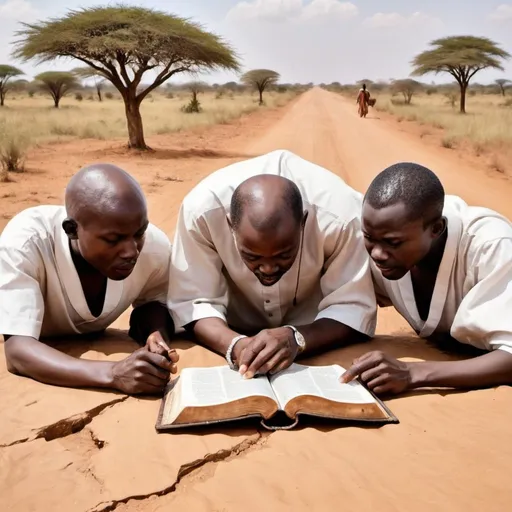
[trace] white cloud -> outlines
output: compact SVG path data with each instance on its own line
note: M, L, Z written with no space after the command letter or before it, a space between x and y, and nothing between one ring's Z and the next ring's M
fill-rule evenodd
M420 12L416 12L409 16L405 16L395 12L387 13L378 12L371 17L364 20L363 25L372 28L392 28L410 26L419 26L423 27L428 26L433 26L442 24L441 20L432 16Z
M302 13L303 18L308 19L322 16L333 17L340 19L348 19L356 17L358 14L358 9L352 2L343 2L336 0L314 0L305 6L304 7Z
M300 15L302 8L302 0L255 0L251 1L243 1L238 3L227 13L227 20L243 20L260 19L268 21L279 21Z
M7 20L22 21L26 21L37 16L38 12L28 0L7 0L0 4L0 23Z
M489 16L491 20L496 21L512 21L512 5L506 4L502 4L495 9Z
M304 4L303 0L253 0L240 2L229 11L226 19L229 21L252 20L276 21L297 20L309 20L324 17L326 18L347 19L357 16L358 10L356 6L350 2L345 2L338 0L312 0L311 2Z

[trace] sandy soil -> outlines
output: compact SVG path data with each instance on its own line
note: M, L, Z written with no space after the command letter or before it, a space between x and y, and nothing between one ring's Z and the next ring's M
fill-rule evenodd
M86 390L73 390L47 386L6 373L2 346L0 350L0 392L3 399L0 426L0 510L51 512L91 511L158 512L169 510L225 511L288 510L432 511L508 511L512 494L509 483L512 455L509 439L512 390L508 387L464 393L430 390L387 401L402 423L377 429L312 425L288 432L257 432L253 427L208 429L171 435L154 433L159 401ZM140 180L149 198L151 220L172 235L180 200L195 183L208 173L231 162L280 148L287 148L338 173L351 185L363 192L375 174L394 161L413 160L431 167L442 179L449 193L457 193L471 203L489 206L512 218L512 185L507 177L489 172L478 159L428 143L373 110L365 121L357 118L355 104L315 88L282 110L264 111L228 125L152 139L153 155L134 155L121 148L121 144L85 141L41 147L30 156L28 174L16 176L16 183L0 184L0 230L12 215L31 204L60 203L65 182L82 165L95 161L109 161L123 166ZM392 311L383 311L379 319L378 337L369 344L350 347L314 358L309 362L350 364L351 360L371 348L381 348L404 360L447 359L466 356L441 351L413 336L406 324ZM135 347L121 330L112 330L105 339L62 343L59 348L75 356L116 360ZM175 342L181 356L180 366L222 364L222 358L186 341ZM114 327L126 328L125 314Z

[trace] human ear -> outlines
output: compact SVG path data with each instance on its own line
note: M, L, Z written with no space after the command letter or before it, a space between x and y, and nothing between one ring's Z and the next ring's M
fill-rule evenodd
M436 221L432 224L431 230L432 232L433 238L438 238L446 231L447 225L447 221L445 217L442 217Z
M309 213L308 211L305 211L304 214L302 221L302 228L304 228L308 217Z
M66 234L70 240L77 240L78 238L77 229L78 227L76 221L72 219L68 218L67 218L63 221L62 226Z

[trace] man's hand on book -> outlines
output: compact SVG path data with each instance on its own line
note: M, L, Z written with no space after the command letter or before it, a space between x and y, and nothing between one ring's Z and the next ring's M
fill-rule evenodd
M367 385L369 389L378 394L398 394L404 392L410 387L411 381L411 365L400 361L379 351L375 351L367 353L355 360L352 365L340 378L340 382L347 383L359 377L361 381Z
M292 330L286 327L263 330L254 337L241 340L237 345L241 344L236 353L236 360L239 367L239 371L244 377L249 379L258 374L276 373L289 367L294 361L298 352L298 347Z

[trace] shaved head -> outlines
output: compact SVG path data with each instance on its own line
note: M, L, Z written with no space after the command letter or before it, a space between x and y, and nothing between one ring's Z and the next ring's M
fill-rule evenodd
M414 163L404 162L390 166L379 174L369 186L364 201L374 209L379 210L402 203L407 211L410 220L424 219L427 223L441 217L443 212L445 192L441 182L433 172L425 167Z
M66 188L65 197L65 204L68 215L80 223L87 223L89 219L118 214L136 210L147 211L146 200L138 182L124 170L112 164L99 163L82 168L72 177Z
M299 227L304 216L302 196L297 186L291 180L277 175L264 174L249 178L238 186L234 191L231 202L231 222L234 229L238 229L245 216L253 228L261 232L267 232L278 227L286 219L294 219Z
M137 181L122 169L110 164L99 163L82 168L70 179L65 194L65 204L67 217L63 222L62 226L70 241L75 264L82 265L82 260L101 274L113 280L125 279L132 272L144 244L145 233L149 223L147 216L147 207L144 195Z

